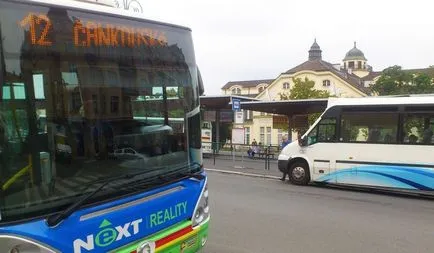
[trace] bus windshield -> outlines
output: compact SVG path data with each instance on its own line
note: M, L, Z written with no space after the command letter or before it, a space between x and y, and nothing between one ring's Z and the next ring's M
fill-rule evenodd
M194 158L193 149L200 149L200 127L198 74L194 56L191 35L188 29L140 20L73 10L62 7L48 7L1 1L0 6L0 216L0 222L8 222L45 215L62 210L76 200L79 196L95 189L94 181L149 169L164 184L164 174L176 168L193 168ZM88 204L129 193L138 189L111 187L89 200Z

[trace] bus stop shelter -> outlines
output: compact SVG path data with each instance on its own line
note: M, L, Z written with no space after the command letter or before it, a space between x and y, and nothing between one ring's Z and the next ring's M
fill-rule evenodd
M249 110L282 115L287 117L289 130L290 129L304 124L303 123L307 124L307 115L315 113L320 113L324 111L327 107L328 99L302 99L298 100L272 101L249 101L241 102L241 108L245 110ZM306 116L304 121L303 120L298 120L296 119L301 116Z
M254 98L244 96L232 95L221 95L219 96L201 96L200 99L201 109L205 111L215 111L215 120L216 130L215 135L216 140L220 139L221 114L224 111L228 111L232 110L232 102L235 98L241 102L239 103L250 102L259 102L259 100Z
M240 100L240 109L274 114L286 116L288 121L288 127L292 128L296 126L296 124L301 124L295 119L299 116L305 116L314 113L321 113L327 108L328 100L327 98L319 99L304 99L296 100L274 101L264 101L243 96L231 95L224 95L220 96L201 96L201 108L205 111L215 111L216 133L216 140L220 140L220 135L219 130L221 125L220 112L226 110L232 110L232 102L234 98Z
M241 101L241 107L242 109L262 112L276 114L285 115L290 118L294 116L301 115L305 115L315 113L323 112L326 108L328 103L328 99L301 99L299 100L271 101Z

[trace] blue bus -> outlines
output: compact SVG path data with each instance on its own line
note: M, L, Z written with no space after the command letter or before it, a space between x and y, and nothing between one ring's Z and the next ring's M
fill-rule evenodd
M203 84L196 64L190 28L143 19L139 13L129 12L117 6L118 1L28 0L0 0L0 248L0 252L71 252L76 253L99 252L198 252L207 242L209 215L207 177L202 165L200 104L199 97L203 92ZM129 2L134 10L140 10L137 0Z

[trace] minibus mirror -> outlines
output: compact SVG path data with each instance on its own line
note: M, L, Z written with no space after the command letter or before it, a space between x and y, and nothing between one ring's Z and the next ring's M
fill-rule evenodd
M298 138L298 142L301 147L306 146L307 146L307 141L306 140L308 139L300 137Z

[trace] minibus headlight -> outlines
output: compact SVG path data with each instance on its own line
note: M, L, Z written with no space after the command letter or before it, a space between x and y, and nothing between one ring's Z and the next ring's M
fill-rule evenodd
M0 235L0 252L11 253L56 253L53 250L37 242L15 236L5 235Z
M209 198L208 185L205 181L205 185L200 197L192 218L192 226L195 227L200 225L205 221L208 219L210 210L209 207Z

